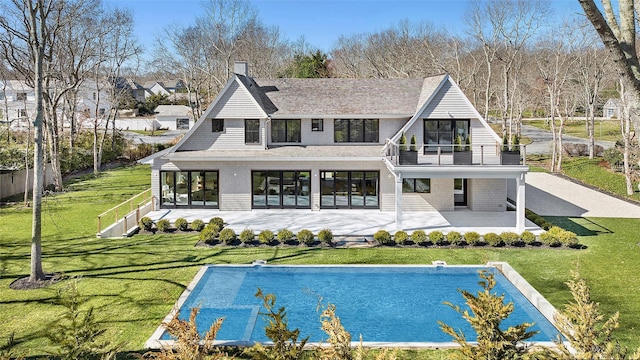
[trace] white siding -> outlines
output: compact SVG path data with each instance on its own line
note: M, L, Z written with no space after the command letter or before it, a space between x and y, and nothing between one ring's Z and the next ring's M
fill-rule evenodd
M506 179L469 179L468 189L469 193L468 196L469 208L474 211L505 211L507 194Z
M440 178L431 179L431 193L403 193L402 202L402 211L450 211L454 210L454 197L453 190L454 186L453 179Z
M234 118L239 119L250 118L260 118L264 116L264 113L260 107L256 104L255 100L244 87L239 86L238 82L234 81L221 97L220 97L215 105L207 115L207 118Z
M311 118L301 118L301 145L337 145L334 142L334 118L323 118L323 131L311 131ZM398 118L396 119L379 119L379 143L384 144L387 138L390 138L409 120L405 118ZM268 125L267 132L268 144L282 144L280 143L271 143L271 125ZM342 146L351 144L349 143L339 143ZM357 145L355 142L353 145Z
M451 118L462 119L474 118L477 116L473 109L466 100L466 97L462 93L458 91L448 82L446 82L420 116L421 118L442 119L447 119Z
M201 124L196 131L191 134L191 135L180 148L179 151L202 150L216 149L223 150L257 150L264 149L262 142L258 144L245 144L245 140L244 119L224 119L224 130L221 132L212 132L212 120L208 118L203 120L205 123ZM265 120L261 118L260 125L260 131L264 134L265 126Z
M483 157L484 164L499 164L500 162L498 143L493 135L493 130L484 126L478 119L472 119L470 123L471 131L471 137L473 156L473 162L479 164L481 160L481 155Z

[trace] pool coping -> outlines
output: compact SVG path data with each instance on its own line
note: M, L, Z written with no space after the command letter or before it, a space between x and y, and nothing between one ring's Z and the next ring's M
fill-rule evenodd
M171 310L144 345L144 349L156 349L171 348L175 346L176 340L160 340L166 329L164 325L174 318L195 287L210 267L253 267L257 266L274 267L400 267L468 267L493 267L500 271L549 322L556 328L555 316L558 312L553 305L534 288L514 269L506 262L489 262L483 265L449 265L441 261L434 261L432 265L426 264L314 264L297 265L285 264L269 265L265 261L259 260L251 264L212 264L202 266L187 287L180 296ZM451 342L382 342L352 341L350 346L355 347L361 344L363 347L380 348L419 349L447 349L460 347L459 343ZM221 340L214 340L214 346L231 346L248 347L254 345L255 341ZM529 346L539 345L545 347L557 347L554 342L523 342ZM305 347L311 348L326 345L326 343L314 343L306 343ZM266 345L272 345L271 341L262 343Z

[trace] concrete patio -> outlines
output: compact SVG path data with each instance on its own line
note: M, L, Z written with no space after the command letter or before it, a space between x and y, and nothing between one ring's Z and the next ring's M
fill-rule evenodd
M161 219L167 219L172 222L179 218L184 218L191 222L198 219L208 222L212 217L221 217L237 234L246 228L257 232L267 229L275 231L286 228L295 233L302 229L307 229L315 233L326 228L330 229L335 236L372 236L376 231L383 229L392 233L396 231L395 222L395 213L375 210L323 210L319 211L301 210L263 210L241 211L220 211L208 209L165 209L157 211L153 211L147 215L155 222ZM456 231L463 233L474 230L482 235L490 232L499 233L506 231L515 231L516 215L515 211L499 212L473 212L466 209L454 210L456 211L403 212L403 230L410 232L419 229L423 229L428 233L434 230L439 230L443 232ZM533 223L527 220L525 229L537 234L542 233L541 229Z

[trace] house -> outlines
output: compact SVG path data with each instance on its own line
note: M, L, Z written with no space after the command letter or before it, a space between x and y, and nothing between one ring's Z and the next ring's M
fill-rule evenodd
M146 98L147 91L144 86L141 85L132 79L124 77L116 77L115 80L112 80L114 85L117 90L123 93L129 93L133 99L137 102L145 102Z
M180 105L158 105L155 110L156 115L156 119L159 124L159 128L171 130L187 130L193 127L194 123L192 111L188 106Z
M606 119L618 119L620 116L620 99L614 99L612 98L607 101L603 107L603 117Z
M175 146L152 161L152 189L158 208L207 208L228 211L249 211L255 209L296 209L321 212L326 209L368 209L375 211L395 212L396 228L402 229L403 211L454 211L461 208L482 212L506 212L506 180L515 180L517 189L516 230L524 231L525 175L529 169L519 161L508 163L501 155L499 138L448 75L415 79L254 79L247 75L247 63L236 63L235 72L218 96L195 124ZM406 152L400 142L403 132L407 138L416 137L416 153Z

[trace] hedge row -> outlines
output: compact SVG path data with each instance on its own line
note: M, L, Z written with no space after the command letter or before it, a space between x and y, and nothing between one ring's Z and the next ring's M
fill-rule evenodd
M404 231L398 231L391 235L387 230L378 230L372 238L380 245L388 246L417 244L423 246L435 245L440 246L446 245L465 246L482 246L487 245L495 247L510 246L535 246L546 245L552 247L558 247L562 246L574 248L581 247L576 234L555 226L549 226L547 231L543 233L538 237L529 231L525 231L520 234L514 232L488 233L483 236L474 231L467 232L463 234L452 230L446 234L438 230L433 231L428 234L423 230L413 231L410 235ZM288 244L298 242L307 245L312 245L316 243L316 235L306 229L300 231L296 234L285 228L274 234L271 230L264 230L257 234L252 229L246 229L237 235L233 229L226 228L223 219L219 217L213 217L207 225L201 220L195 220L189 225L186 219L182 218L176 219L172 227L169 220L163 219L158 221L154 226L158 231L167 232L176 230L185 231L199 231L199 240L211 244L217 243L234 244L239 242L246 244L258 244L274 245L281 243ZM317 235L317 241L330 245L333 241L333 233L328 229L323 229ZM153 221L147 217L140 219L140 228L149 231L154 231Z
M548 231L541 234L539 238L530 231L525 231L520 234L513 232L504 232L500 234L492 233L488 233L483 236L476 232L472 231L462 234L455 231L451 231L445 234L438 230L430 232L429 234L422 230L417 230L411 233L411 235L404 231L398 231L392 236L387 230L380 230L375 233L373 237L378 244L387 246L416 244L423 246L436 245L440 246L445 245L453 245L462 246L467 245L476 246L489 245L494 247L511 246L522 246L529 245L533 246L546 245L553 247L565 246L574 248L580 246L578 239L575 233L553 226Z

